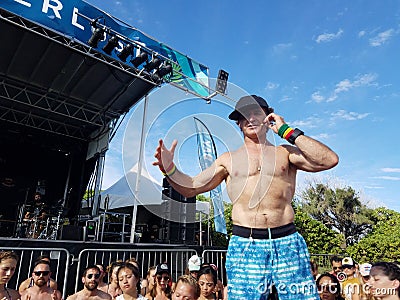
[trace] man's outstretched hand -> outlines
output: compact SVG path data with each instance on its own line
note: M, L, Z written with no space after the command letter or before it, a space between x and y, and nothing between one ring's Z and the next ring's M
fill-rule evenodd
M161 169L160 170L164 171L170 167L173 162L175 149L177 145L178 141L176 140L173 141L171 146L170 149L167 149L162 139L160 139L154 156L157 160L152 165L157 166Z

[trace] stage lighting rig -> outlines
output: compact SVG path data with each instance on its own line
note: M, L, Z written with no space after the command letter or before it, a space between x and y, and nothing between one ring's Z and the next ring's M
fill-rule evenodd
M143 67L147 70L146 71L150 72L155 69L159 67L161 65L162 61L157 57L152 57L154 58Z
M210 104L211 102L211 98L212 98L218 94L220 94L225 95L229 74L229 73L221 69L220 68L218 75L215 90L215 92L214 92L208 96L206 98L207 103Z
M140 53L136 57L131 60L131 63L137 68L148 59L148 54L146 52L142 51L140 51Z
M94 48L97 48L99 41L104 37L104 33L105 33L104 29L97 26L97 21L100 19L98 18L97 18L91 22L90 23L90 24L93 29L93 31L92 35L88 41L88 45Z
M154 74L152 74L152 79L158 83L159 83L162 81L163 77L171 73L173 69L171 64L169 63L164 63L163 65L158 68Z
M116 35L112 35L106 44L103 48L103 51L109 55L111 55L112 52L114 48L118 46L119 39Z
M130 43L129 43L125 45L119 54L116 55L124 62L126 62L127 58L131 55L133 54L133 45Z

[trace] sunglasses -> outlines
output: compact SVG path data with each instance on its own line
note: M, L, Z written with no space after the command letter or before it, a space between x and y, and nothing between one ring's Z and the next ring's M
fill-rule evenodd
M37 276L41 276L41 275L45 276L49 275L50 271L34 271L33 273Z
M88 274L87 277L88 279L92 279L94 275L95 280L96 279L99 279L100 275L101 274L97 273L95 274Z
M333 267L333 270L342 270L344 268L340 267Z
M169 276L165 276L157 275L157 279L159 280L163 279L165 281L169 281L170 277Z
M336 286L334 285L329 285L323 284L325 285L318 285L317 288L319 293L326 292L333 294L336 294L337 292L338 291Z

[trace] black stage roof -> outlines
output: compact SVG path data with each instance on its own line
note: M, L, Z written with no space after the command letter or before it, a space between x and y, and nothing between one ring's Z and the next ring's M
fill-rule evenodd
M24 132L39 136L43 135L39 131L61 136L68 140L90 141L92 134L104 130L115 120L158 85L136 76L137 70L94 51L88 47L5 11L0 8L0 119L3 128L9 126L15 134L22 126Z
M86 160L88 144L116 125L120 116L158 85L137 75L139 70L98 52L83 44L6 11L0 8L0 200L2 207L0 214L3 218L14 219L17 204L31 199L39 179L47 181L46 197L49 202L55 202L64 197L67 190L72 191L68 196L72 215L76 215L79 209L79 204L97 162Z

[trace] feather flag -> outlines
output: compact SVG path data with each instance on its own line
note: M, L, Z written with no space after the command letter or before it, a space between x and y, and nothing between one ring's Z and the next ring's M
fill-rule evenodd
M217 153L214 141L210 132L204 123L200 120L194 116L195 125L197 134L198 154L200 165L202 170L206 169L213 163L217 156ZM214 218L215 230L227 235L226 224L224 217L224 212L223 201L222 197L221 186L219 185L214 189L210 191L210 197L212 201L214 209Z

